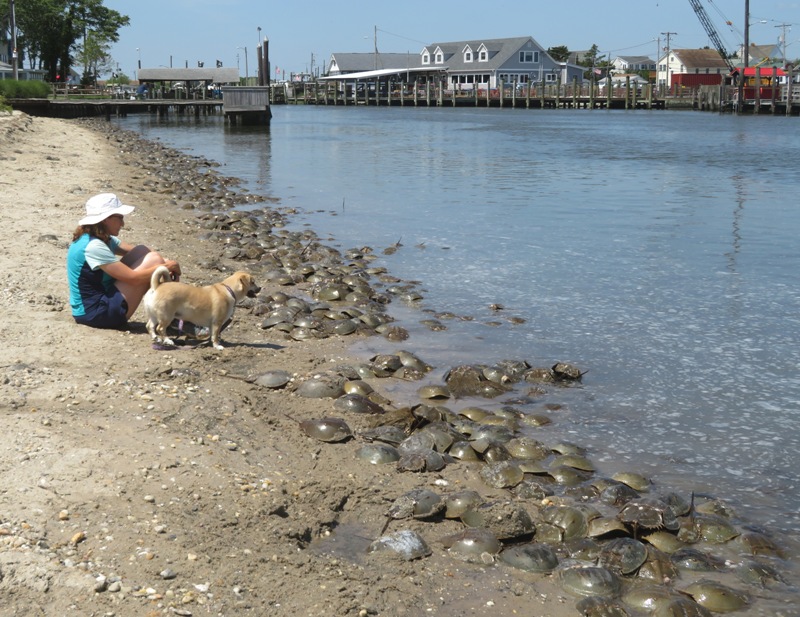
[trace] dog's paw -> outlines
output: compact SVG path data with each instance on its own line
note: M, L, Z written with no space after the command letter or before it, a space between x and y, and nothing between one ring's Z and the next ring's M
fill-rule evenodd
M173 340L167 337L163 337L161 342L166 345L170 345L174 346L175 344Z
M213 346L216 350L223 350L225 349L223 345L219 343L214 343Z

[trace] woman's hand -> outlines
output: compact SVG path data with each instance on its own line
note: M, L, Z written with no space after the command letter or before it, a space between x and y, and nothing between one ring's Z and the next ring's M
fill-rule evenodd
M171 277L173 281L179 281L181 274L181 270L180 266L178 262L173 260L166 260L164 265L168 268Z

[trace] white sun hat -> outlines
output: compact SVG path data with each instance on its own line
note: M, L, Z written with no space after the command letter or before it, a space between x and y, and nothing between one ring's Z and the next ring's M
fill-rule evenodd
M104 193L93 196L86 203L86 216L78 222L79 225L92 225L98 223L115 214L126 215L132 212L135 208L132 206L124 205L114 193Z

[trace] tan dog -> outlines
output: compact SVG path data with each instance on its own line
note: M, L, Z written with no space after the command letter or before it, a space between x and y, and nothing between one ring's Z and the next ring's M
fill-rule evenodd
M254 297L260 290L249 273L239 271L219 283L201 287L171 281L168 269L164 266L159 266L151 276L151 287L145 295L143 300L147 321L147 330L155 341L171 345L175 343L166 336L166 329L175 318L209 329L211 342L215 349L224 349L220 341L220 332L226 322L232 318L236 304L246 296Z

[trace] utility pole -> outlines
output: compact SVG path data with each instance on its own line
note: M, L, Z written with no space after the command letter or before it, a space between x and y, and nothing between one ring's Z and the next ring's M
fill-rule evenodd
M675 32L662 32L661 34L666 37L666 75L665 84L667 89L671 88L670 69L670 42L671 36L679 34Z
M742 73L739 78L737 92L737 113L742 114L744 111L744 105L745 91L744 87L746 80L746 70L749 65L749 23L750 17L749 4L749 0L745 0L744 32L743 51L743 64Z
M11 22L12 52L12 63L13 79L17 81L19 77L18 72L18 57L16 35L15 10L15 0L10 0Z
M781 42L782 46L782 55L784 66L787 64L786 50L787 45L786 40L786 31L792 24L783 23L774 27L778 28L782 28Z
M377 35L377 25L375 25L374 28L374 69L377 70L378 66L378 58Z

